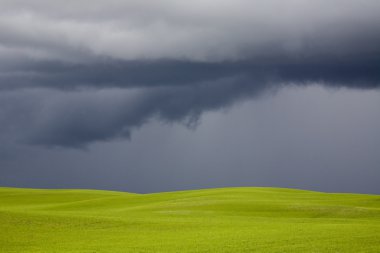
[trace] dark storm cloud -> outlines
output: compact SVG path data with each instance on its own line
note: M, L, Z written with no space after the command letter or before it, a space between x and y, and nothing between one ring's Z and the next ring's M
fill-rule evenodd
M120 88L174 86L192 86L204 82L239 76L244 76L254 83L261 81L294 82L324 82L331 85L356 87L358 88L375 87L379 85L380 75L380 56L375 56L371 59L362 59L354 57L347 62L342 62L335 59L328 61L292 60L286 62L261 64L255 61L228 61L212 63L208 62L199 62L179 60L129 61L105 60L93 63L80 64L66 63L54 61L25 63L15 66L13 70L4 71L0 76L1 89L9 89L43 87L58 89L93 88L109 88L116 87Z
M90 87L99 89L76 89L62 90L42 88L4 91L0 98L0 102L6 106L2 107L3 121L13 125L10 128L22 142L52 146L83 147L92 142L110 140L116 138L129 138L132 131L153 118L168 122L181 122L189 126L196 125L203 112L227 107L237 102L289 85L305 85L318 83L330 87L338 88L342 87L359 88L379 88L379 72L372 66L339 68L335 66L299 66L295 67L287 66L274 70L269 71L262 69L254 74L247 72L242 68L235 72L223 71L207 72L203 73L202 68L194 68L200 72L189 70L194 75L190 78L193 83L179 75L178 80L169 74L165 76L163 71L156 71L158 76L150 81L149 70L145 75L141 73L137 74L134 82L113 82L114 88L106 88L105 83L110 84L114 76L110 75L111 79L104 83L95 81ZM160 80L159 76L163 80L154 83L154 79ZM182 68L173 64L173 68ZM165 64L157 65L162 68Z
M195 126L201 114L206 111L218 109L229 106L239 100L260 94L265 90L269 89L270 85L262 83L252 84L249 79L241 77L219 79L214 82L208 82L197 85L178 87L166 87L143 89L113 89L70 91L66 92L48 89L39 89L27 90L22 93L15 91L4 92L0 97L0 101L6 104L11 101L18 104L18 108L10 108L1 111L5 114L3 128L17 132L16 136L20 141L51 146L83 147L91 142L108 140L119 137L130 137L131 131L139 127L151 119L156 118L165 122L180 122L190 127ZM14 116L13 115L24 115L24 117Z
M317 83L336 88L343 87L363 89L378 88L380 83L380 30L379 1L369 0L364 2L335 0L331 1L282 1L212 0L184 2L165 0L153 2L130 0L67 1L63 5L44 0L24 1L0 0L0 102L1 138L50 146L83 147L94 142L130 136L132 131L155 117L166 122L182 122L190 126L196 124L203 112L223 108L248 98L289 85L303 85Z

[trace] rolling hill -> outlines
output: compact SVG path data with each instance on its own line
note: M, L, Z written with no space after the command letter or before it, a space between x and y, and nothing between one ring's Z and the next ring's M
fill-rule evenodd
M0 188L0 253L114 253L137 252L263 252L289 253L294 252L335 252L371 252L376 253L380 252L380 196L376 195L325 193L291 189L246 187L248 188L226 188L143 194L93 190L56 190Z

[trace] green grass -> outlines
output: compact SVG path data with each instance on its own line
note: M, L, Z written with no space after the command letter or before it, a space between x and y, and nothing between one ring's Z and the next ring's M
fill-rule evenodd
M138 194L118 192L89 190L49 190L0 188L0 253L35 253L74 252L78 253L173 252L276 252L280 253L295 252L355 252L380 252L380 195L349 194L332 194L308 191L276 188L227 188L148 194Z

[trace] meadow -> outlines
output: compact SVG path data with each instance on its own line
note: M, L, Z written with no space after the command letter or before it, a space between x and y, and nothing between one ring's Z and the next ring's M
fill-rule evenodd
M174 252L258 252L262 253L329 252L380 253L380 195L325 193L293 189L248 187L246 188L224 188L144 194L93 190L57 190L0 188L0 253L81 253Z

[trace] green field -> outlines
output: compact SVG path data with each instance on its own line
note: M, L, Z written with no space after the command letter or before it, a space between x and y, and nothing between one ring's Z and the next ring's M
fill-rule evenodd
M337 194L277 188L227 188L144 194L90 190L49 190L0 188L0 253L8 253L39 252L43 253L66 252L89 253L162 252L276 252L280 253L293 252L367 252L380 253L380 195L348 194Z

